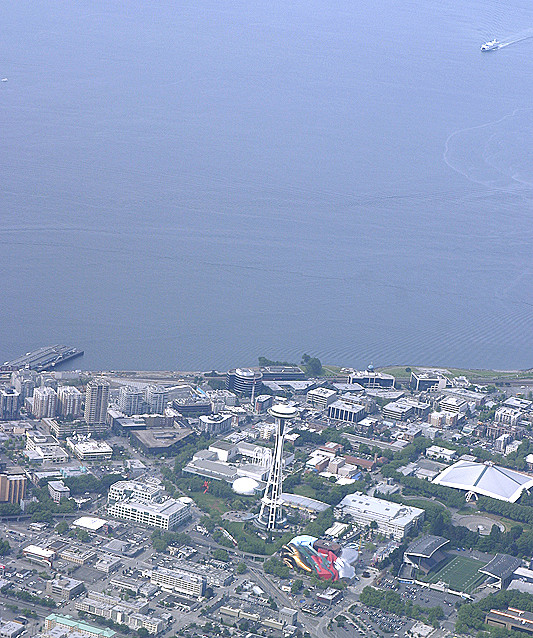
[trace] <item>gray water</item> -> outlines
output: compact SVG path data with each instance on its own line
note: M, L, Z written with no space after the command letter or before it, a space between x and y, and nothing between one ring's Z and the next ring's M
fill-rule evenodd
M72 365L106 369L203 369L255 363L258 355L297 360L304 351L343 365L402 363L504 368L533 367L533 37L533 7L530 0L327 1L323 0L219 0L48 2L19 0L0 5L0 77L1 130L0 177L0 360L5 360L38 346L60 342L82 347L87 354ZM479 45L495 37L509 44L498 51L481 54Z

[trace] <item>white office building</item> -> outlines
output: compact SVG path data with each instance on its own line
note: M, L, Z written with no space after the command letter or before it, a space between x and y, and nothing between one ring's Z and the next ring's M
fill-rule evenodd
M178 593L193 597L202 597L205 591L206 581L203 576L186 571L175 569L168 569L161 567L156 567L148 573L142 574L150 577L151 583L157 585L166 591Z
M504 424L512 426L516 425L522 416L522 411L519 409L507 406L502 406L496 410L495 417L495 422Z
M118 481L110 486L108 494L108 503L130 499L140 503L149 504L162 497L163 491L161 484L156 478L151 481Z
M78 459L86 461L98 461L111 459L114 450L105 442L88 438L84 440L79 440L72 438L67 438L66 441L68 449L70 449Z
M328 417L332 419L350 423L359 422L366 416L366 410L365 406L357 403L353 403L346 400L338 399L329 405L328 410Z
M325 409L336 400L337 392L333 390L321 387L310 390L307 394L307 403L312 406L319 409Z
M337 518L349 517L358 525L362 527L369 526L374 520L377 524L379 532L396 540L401 540L414 527L420 524L423 520L425 513L423 509L404 505L368 496L360 493L346 495L334 510Z
M166 530L170 530L179 525L189 518L191 513L191 505L168 497L168 499L160 503L143 503L131 500L123 501L117 501L108 507L108 514L113 517L131 521L141 524Z
M468 410L468 404L467 400L463 398L458 396L449 395L441 400L440 405L441 409L446 412L458 414L460 415L466 413Z
M203 415L199 417L201 431L213 436L229 431L232 427L233 415L230 413L221 412L221 413L209 415Z

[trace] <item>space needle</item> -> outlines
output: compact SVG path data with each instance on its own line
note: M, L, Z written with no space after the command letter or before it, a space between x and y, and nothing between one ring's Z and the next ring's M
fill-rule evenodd
M283 515L281 495L282 493L282 480L283 450L286 422L296 417L299 414L296 408L283 404L276 404L268 410L269 414L274 417L276 422L275 443L273 458L267 483L261 502L261 507L260 512L255 522L257 526L268 531L276 531L285 525L285 519Z

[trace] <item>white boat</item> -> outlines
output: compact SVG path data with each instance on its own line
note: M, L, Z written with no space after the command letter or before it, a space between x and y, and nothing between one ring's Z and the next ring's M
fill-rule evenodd
M1 81L3 82L7 82L8 80L8 78L2 78Z
M495 39L484 43L481 47L481 51L489 51L498 49L500 47L500 43Z

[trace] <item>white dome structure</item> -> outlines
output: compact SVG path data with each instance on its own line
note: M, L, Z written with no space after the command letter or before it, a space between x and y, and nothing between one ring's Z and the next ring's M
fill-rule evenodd
M252 478L248 477L240 477L233 482L232 487L233 491L237 494L245 496L253 496L258 491L260 486L259 482Z

